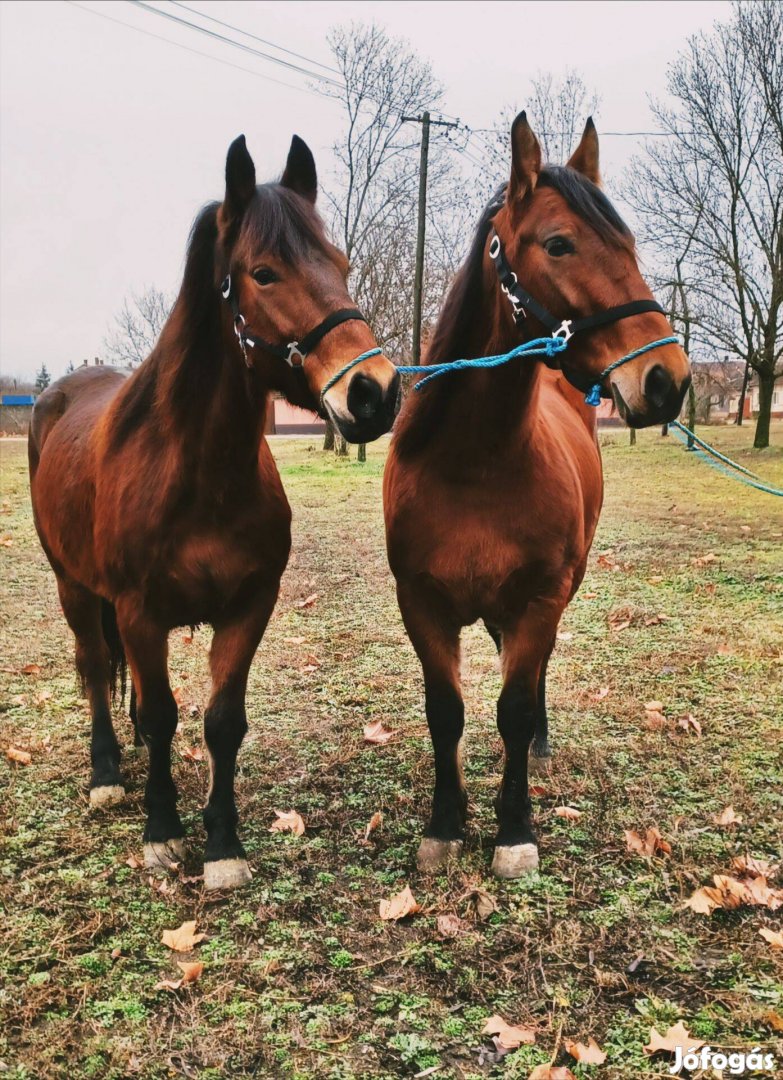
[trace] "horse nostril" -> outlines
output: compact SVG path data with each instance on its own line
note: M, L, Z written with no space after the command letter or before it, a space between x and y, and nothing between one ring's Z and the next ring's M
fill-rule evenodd
M376 380L361 373L357 373L352 379L348 390L347 399L348 408L355 419L360 420L371 419L377 412L381 405L383 396L382 388Z
M674 381L670 373L661 365L655 365L648 373L645 381L644 394L647 400L656 408L662 408L669 398L674 385Z

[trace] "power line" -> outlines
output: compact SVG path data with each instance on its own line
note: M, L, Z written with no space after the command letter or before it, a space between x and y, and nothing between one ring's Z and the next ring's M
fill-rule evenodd
M73 0L65 0L72 6L86 13L100 17L117 25L151 38L168 44L194 55L204 58L264 80L300 92L328 100L334 100L307 88L288 83L252 69L247 68L224 59L191 47L163 36L117 19L105 13L85 6Z
M170 12L155 7L141 0L128 0L126 1L145 11L208 36L221 43L230 45L250 54L329 85L342 89L344 84L325 75L321 75L291 62L256 49L178 16Z
M266 45L337 75L341 74L338 70L311 58L270 41L191 7L179 0L170 0L171 3L203 19L233 31L253 40Z

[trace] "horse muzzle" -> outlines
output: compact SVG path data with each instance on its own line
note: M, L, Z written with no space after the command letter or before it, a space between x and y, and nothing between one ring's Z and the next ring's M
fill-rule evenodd
M350 379L345 397L345 411L333 406L327 395L324 399L324 404L330 417L344 438L350 443L363 443L373 441L390 430L399 409L400 401L400 376L396 371L384 386L375 375L357 371Z

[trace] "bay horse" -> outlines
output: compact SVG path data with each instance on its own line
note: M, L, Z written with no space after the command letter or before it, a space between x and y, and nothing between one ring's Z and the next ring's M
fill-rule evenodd
M210 653L212 689L203 724L211 777L203 820L207 831L204 880L207 890L241 885L251 875L238 833L233 781L237 754L246 730L245 695L249 668L275 604L289 554L291 512L263 429L268 399L274 389L295 405L329 415L348 441L369 442L390 428L397 410L399 377L349 298L346 257L328 241L316 210L317 174L310 148L294 135L281 181L257 186L254 163L241 135L227 151L225 199L207 205L193 224L179 296L151 354L129 377L108 367L83 368L54 383L37 400L32 415L29 448L32 501L37 532L56 577L63 611L76 640L76 659L92 717L90 801L97 807L124 796L119 747L111 719L111 676L127 657L136 698L136 726L149 754L144 841L145 866L170 868L185 853L169 759L178 713L167 670L168 633L175 627L209 622L215 630ZM350 376L335 382L335 375L351 366Z
M503 681L496 718L505 751L504 773L497 803L498 826L492 869L499 877L514 878L538 865L538 853L528 789L528 754L549 755L544 682L561 615L582 581L602 502L603 480L594 409L585 402L584 391L598 382L603 396L613 395L622 418L636 428L676 418L690 380L688 359L671 340L607 373L610 362L673 332L639 272L631 233L600 188L598 137L590 118L578 147L565 167L543 166L540 146L523 112L511 126L511 178L483 213L470 251L449 292L432 338L426 364L504 353L544 333L569 339L557 371L526 357L493 369L450 372L409 395L396 426L383 480L388 555L404 624L423 668L426 714L434 750L435 782L431 816L418 852L419 869L433 871L461 852L468 801L459 758L465 717L459 675L461 628L482 619L500 651Z

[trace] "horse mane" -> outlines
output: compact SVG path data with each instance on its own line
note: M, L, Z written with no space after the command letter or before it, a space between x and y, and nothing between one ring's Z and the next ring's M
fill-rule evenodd
M122 393L122 402L111 433L112 445L118 447L142 424L157 402L180 424L195 422L211 399L222 372L223 362L220 282L229 268L222 265L222 254L218 249L218 220L219 202L209 202L197 215L190 232L181 287L168 318L150 355L132 375ZM277 182L259 185L242 221L237 245L259 247L292 264L303 261L314 250L326 250L328 243L321 220L311 204Z
M470 356L469 338L480 312L483 278L483 255L494 216L503 206L507 185L503 184L495 192L483 210L465 260L451 284L436 324L424 362L428 365ZM577 171L567 166L546 165L539 174L538 186L551 188L562 196L570 208L609 244L620 249L634 251L634 236L601 189ZM413 453L425 443L431 431L435 430L459 376L434 380L422 394L415 392L403 411L393 433L399 453Z

